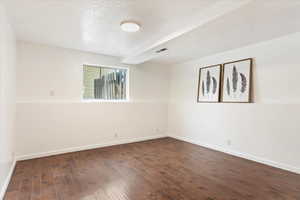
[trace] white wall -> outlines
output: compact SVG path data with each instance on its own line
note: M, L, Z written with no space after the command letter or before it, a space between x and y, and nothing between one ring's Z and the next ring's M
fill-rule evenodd
M1 195L3 195L13 163L14 157L14 147L15 105L15 38L14 33L5 12L5 8L0 5L0 71L0 199L2 198Z
M58 151L78 147L101 144L107 144L138 139L150 138L165 134L167 125L168 73L167 67L150 64L135 66L130 66L130 102L122 103L106 103L102 102L87 103L81 102L82 86L82 64L94 64L116 66L123 66L117 58L72 50L47 46L24 42L18 42L17 47L18 54L17 69L17 156L27 158L47 152ZM55 95L49 96L52 89ZM117 132L118 137L114 137Z
M170 94L168 134L186 140L238 155L257 160L280 167L292 170L300 173L300 158L299 154L300 142L300 125L299 121L300 105L300 84L299 80L300 68L299 58L300 46L300 32L277 39L203 58L176 65L171 68ZM253 83L254 89L254 103L248 104L222 104L196 103L198 76L199 67L202 67L245 58L254 57ZM228 146L228 140L232 142Z

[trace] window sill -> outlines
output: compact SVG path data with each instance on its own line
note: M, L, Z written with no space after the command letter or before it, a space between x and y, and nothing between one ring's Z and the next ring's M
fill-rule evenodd
M81 102L86 103L125 103L129 102L129 99L123 100L109 100L93 99L82 99Z

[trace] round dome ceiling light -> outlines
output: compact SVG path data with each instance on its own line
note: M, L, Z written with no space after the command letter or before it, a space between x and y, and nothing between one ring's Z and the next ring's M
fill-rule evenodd
M140 25L135 22L129 21L125 21L120 24L122 30L126 32L136 32L140 30Z

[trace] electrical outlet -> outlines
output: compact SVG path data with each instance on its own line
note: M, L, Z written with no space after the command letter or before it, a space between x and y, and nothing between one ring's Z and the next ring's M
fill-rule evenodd
M227 140L227 145L230 146L231 146L232 143L231 140Z
M55 96L55 91L54 90L50 90L49 94L51 95L49 96Z

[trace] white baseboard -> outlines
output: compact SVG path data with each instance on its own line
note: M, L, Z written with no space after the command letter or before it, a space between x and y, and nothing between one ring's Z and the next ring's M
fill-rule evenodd
M46 152L36 153L27 155L23 155L17 156L17 160L19 161L32 159L37 158L45 157L50 156L57 155L61 154L74 152L86 150L93 149L110 146L129 143L145 141L155 139L167 137L166 135L156 135L152 136L149 136L137 138L129 139L123 139L105 143L89 145L84 146L74 147L57 150Z
M243 153L231 150L215 145L208 144L197 141L194 140L186 137L180 136L168 135L168 137L171 137L180 140L190 143L205 147L211 149L223 152L229 154L246 159L260 163L285 170L299 174L300 174L300 168L277 162L262 158L245 153Z
M8 175L1 189L0 194L0 200L3 200L7 189L9 184L15 168L16 164L16 159L14 159L14 160L11 167Z

